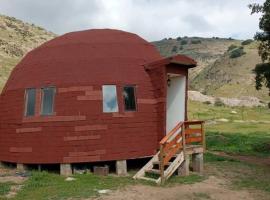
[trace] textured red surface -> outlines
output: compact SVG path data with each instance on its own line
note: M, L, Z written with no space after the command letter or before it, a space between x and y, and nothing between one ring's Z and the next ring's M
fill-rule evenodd
M116 30L103 29L105 30L92 30L70 33L61 36L42 45L29 53L25 57L14 69L0 97L0 160L19 163L69 163L127 159L153 155L157 149L159 140L164 136L166 109L166 69L165 65L149 70L145 70L145 65L162 59L154 46L134 34ZM45 86L55 86L57 90L55 98L54 116L40 116L40 89L37 93L36 101L37 103L35 117L23 117L24 105L24 94L26 88L35 88L39 89ZM102 113L102 86L106 84L117 85L119 113ZM121 92L124 85L136 85L137 107L137 112L125 112ZM181 67L179 73L187 75L187 67Z

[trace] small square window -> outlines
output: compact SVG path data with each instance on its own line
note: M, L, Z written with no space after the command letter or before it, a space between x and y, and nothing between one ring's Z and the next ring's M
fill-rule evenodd
M53 115L54 111L53 106L54 108L54 103L55 91L56 91L54 87L49 87L45 88L42 88L41 91L42 96L41 111L41 115Z
M28 116L33 116L35 115L35 111L36 97L36 89L32 88L30 89L26 89L25 98L25 114L23 115Z
M117 95L116 86L114 85L104 85L102 86L103 98L103 112L105 113L118 112L118 108Z
M135 87L133 86L125 86L123 89L124 105L125 111L136 111L136 102L135 91Z

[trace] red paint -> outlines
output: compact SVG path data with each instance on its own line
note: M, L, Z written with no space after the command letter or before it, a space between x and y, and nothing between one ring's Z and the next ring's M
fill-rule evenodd
M195 61L185 56L179 56L163 59L153 45L134 34L116 30L103 29L105 30L90 30L65 34L44 44L27 54L24 58L14 69L0 97L0 161L6 161L20 163L64 163L118 160L150 156L156 152L159 140L165 135L167 71L178 73L188 76L187 69L196 65ZM102 86L106 84L112 84L117 86L119 113L102 113ZM40 88L46 86L55 86L57 90L55 98L54 111L54 116L40 116L41 99ZM126 85L136 85L137 111L133 112L124 112L122 88ZM37 88L36 105L36 112L34 117L23 117L25 88Z

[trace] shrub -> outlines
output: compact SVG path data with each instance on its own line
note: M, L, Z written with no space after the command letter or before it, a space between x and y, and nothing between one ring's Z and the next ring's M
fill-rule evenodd
M171 36L169 39L168 37L168 40L172 40Z
M215 101L214 105L217 106L225 106L225 105L221 99L220 98L216 98Z
M248 45L252 43L254 41L252 39L248 39L244 41L240 44L244 45Z
M230 54L230 58L235 58L240 57L246 53L244 52L243 48L239 47L241 48L237 48L231 51Z
M173 46L172 51L172 52L176 53L177 51L177 46Z
M180 46L179 49L180 51L183 50L183 46Z
M179 37L176 37L178 38L175 40L179 41L183 38Z
M181 45L185 45L189 42L186 40L182 40L181 43Z
M212 103L210 101L206 101L202 103L205 103L203 104L209 105Z
M227 51L229 52L230 51L236 48L237 48L237 46L233 44L229 46Z
M258 142L256 144L256 142L252 144L252 148L255 152L264 153L268 153L270 150L270 141L262 141Z
M201 42L201 40L192 40L191 43L194 44L200 44Z

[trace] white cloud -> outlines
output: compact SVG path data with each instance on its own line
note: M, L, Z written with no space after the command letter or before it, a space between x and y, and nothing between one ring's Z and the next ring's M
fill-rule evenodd
M258 27L259 15L250 15L250 11L247 6L253 0L243 0L239 1L233 0L75 0L56 0L52 1L36 0L0 0L0 13L16 17L25 21L39 25L59 34L72 31L95 28L111 28L120 29L136 33L151 41L161 39L165 37L190 36L197 36L210 37L214 36L223 37L236 37L241 39L250 38L258 31ZM256 2L262 3L264 0L256 0Z

